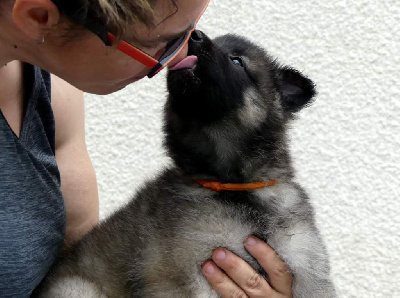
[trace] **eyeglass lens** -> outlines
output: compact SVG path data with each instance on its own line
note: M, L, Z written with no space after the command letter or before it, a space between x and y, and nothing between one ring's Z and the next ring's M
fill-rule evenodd
M166 50L159 60L161 62L165 60L168 60L169 57L176 53L176 51L180 49L187 39L189 34L191 33L191 28L190 28L181 36L169 42L166 47Z

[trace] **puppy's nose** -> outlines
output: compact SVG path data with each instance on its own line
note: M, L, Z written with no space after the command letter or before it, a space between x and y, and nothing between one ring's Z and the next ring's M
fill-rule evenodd
M194 30L191 35L191 41L195 42L199 42L203 41L203 37L201 31L197 30Z

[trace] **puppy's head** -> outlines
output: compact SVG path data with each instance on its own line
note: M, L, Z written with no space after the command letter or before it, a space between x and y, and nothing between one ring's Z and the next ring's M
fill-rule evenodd
M289 67L282 67L267 55L265 51L244 38L232 35L226 35L211 41L203 32L195 31L192 35L187 58L169 71L167 80L169 96L166 108L166 147L177 165L190 175L211 177L224 181L248 181L261 178L256 176L265 175L265 168L290 168L285 139L286 124L300 109L309 104L315 93L313 83L299 72Z

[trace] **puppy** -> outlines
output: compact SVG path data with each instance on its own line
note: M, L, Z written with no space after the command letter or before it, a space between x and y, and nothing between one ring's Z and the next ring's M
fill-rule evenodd
M280 66L260 48L244 38L232 35L223 36L211 41L203 32L195 31L191 38L188 57L170 70L167 77L169 94L165 109L165 146L174 164L144 186L132 201L98 226L71 249L62 255L43 283L38 295L42 297L218 297L201 274L201 264L208 259L215 248L225 247L242 257L261 273L261 268L242 246L246 236L253 234L268 242L288 265L294 278L293 287L294 298L336 297L334 287L330 279L328 255L315 223L313 210L306 193L294 179L286 132L290 121L298 111L309 104L315 94L313 82L294 69Z

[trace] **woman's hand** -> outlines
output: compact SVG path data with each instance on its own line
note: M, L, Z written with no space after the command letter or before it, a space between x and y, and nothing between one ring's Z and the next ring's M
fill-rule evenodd
M262 277L247 263L239 257L226 249L222 248L216 249L212 255L212 260L205 262L202 267L202 271L205 277L213 288L223 297L257 297L276 298L293 297L292 292L292 277L287 266L279 257L271 247L264 242L253 236L249 236L245 243L245 247L250 254L255 258L268 275L270 279L270 284Z

